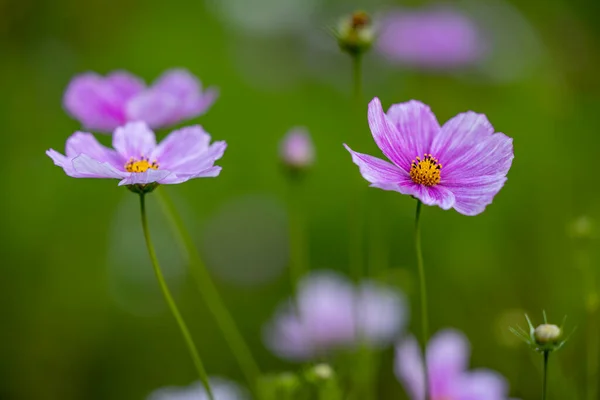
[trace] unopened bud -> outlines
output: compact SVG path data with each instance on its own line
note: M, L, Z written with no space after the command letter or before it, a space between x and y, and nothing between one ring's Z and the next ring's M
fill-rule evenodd
M315 151L313 143L307 130L303 128L294 128L286 134L281 143L280 148L280 156L283 164L294 169L305 169L309 167L314 163L315 155Z
M332 378L334 374L334 372L332 368L327 364L318 364L313 367L311 373L317 378L323 380L327 380Z
M540 345L544 345L553 344L558 342L562 335L562 331L558 326L550 324L542 324L537 327L534 332L534 337L536 342Z
M372 22L370 17L365 11L355 11L352 15L344 17L339 23L335 33L339 45L342 50L354 56L359 55L369 50L375 39L375 35Z

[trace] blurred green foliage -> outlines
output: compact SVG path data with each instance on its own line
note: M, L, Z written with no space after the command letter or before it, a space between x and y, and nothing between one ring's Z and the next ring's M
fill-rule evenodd
M3 130L1 151L2 192L0 258L0 399L141 399L160 385L186 385L196 377L177 328L158 295L147 298L159 308L154 314L131 313L114 298L114 277L108 264L115 216L123 203L137 200L114 181L70 179L43 154L48 147L63 151L65 139L80 126L63 111L60 97L73 74L91 70L103 73L122 67L150 81L171 66L187 67L207 84L219 86L222 95L207 115L197 119L215 139L228 141L222 176L167 188L187 209L187 222L201 246L205 223L225 203L246 195L262 194L285 204L288 186L276 160L278 141L292 125L307 125L317 147L317 164L303 184L310 233L311 267L348 270L348 198L359 187L367 187L341 144L346 141L357 151L379 154L371 138L364 113L357 116L352 106L350 61L342 55L331 54L331 65L321 70L320 57L307 51L296 36L256 37L227 28L201 0L142 1L0 0L0 119ZM485 213L473 218L427 206L423 214L423 245L428 276L432 330L450 326L465 331L473 346L472 366L496 369L510 380L513 396L528 399L540 395L540 360L509 336L508 326L523 322L522 311L537 315L544 308L555 323L566 314L578 330L551 363L550 398L583 399L586 349L586 285L579 266L582 243L569 237L567 226L581 214L600 222L600 188L596 163L600 141L600 99L598 3L586 0L535 1L515 2L540 35L543 54L537 66L515 81L499 83L453 74L431 74L388 68L382 76L373 57L365 66L365 98L380 97L385 105L414 98L429 104L442 122L465 109L486 113L496 129L514 138L515 160L506 185ZM417 315L412 229L414 202L407 196L365 188L365 238L365 246L378 249L377 274L396 282L411 298L413 315ZM296 368L272 356L262 345L261 328L279 302L290 294L286 274L273 281L249 287L218 279L225 300L265 371L274 372ZM177 287L177 298L211 374L241 379L241 372L192 283L185 279ZM381 358L379 385L380 399L405 398L392 373L392 348ZM595 278L599 278L597 237L583 249ZM331 40L316 18L313 33L323 41ZM351 11L341 2L328 1L327 10ZM137 225L137 213L128 218Z

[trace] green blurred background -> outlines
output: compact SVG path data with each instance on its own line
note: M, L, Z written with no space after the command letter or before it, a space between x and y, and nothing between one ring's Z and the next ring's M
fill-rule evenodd
M317 148L317 163L303 183L302 194L309 227L311 268L330 268L348 272L348 219L350 196L366 185L341 144L345 141L358 151L379 155L366 124L366 101L377 95L385 105L414 98L430 104L440 122L469 109L487 114L496 129L514 138L515 158L507 184L484 213L474 218L427 206L423 218L423 244L428 277L432 330L452 326L465 332L473 345L472 365L498 370L510 380L512 396L526 399L539 397L540 359L508 334L508 325L524 324L523 311L539 322L543 308L557 324L566 313L577 332L551 363L551 399L583 399L587 344L586 283L578 264L586 257L598 276L597 240L570 239L567 226L582 214L600 220L600 188L597 169L600 117L600 33L598 1L487 2L503 8L506 14L490 12L478 22L496 29L493 34L504 46L489 64L475 70L433 73L389 66L374 54L365 60L365 106L357 116L352 103L350 61L338 52L324 27L359 6L375 13L393 4L418 5L422 2L285 0L146 1L0 0L0 100L2 189L0 263L0 399L141 399L161 385L186 385L195 379L194 370L173 319L164 306L143 247L135 196L112 181L69 178L43 154L48 147L63 151L65 139L80 126L62 110L61 96L72 75L86 71L129 70L149 82L169 67L185 67L222 93L210 112L196 120L216 139L229 142L221 176L167 188L184 215L230 309L265 371L295 369L263 348L261 328L290 290L286 273L286 211L289 188L277 158L278 142L290 126L307 125ZM365 189L364 231L369 262L364 272L397 284L411 298L412 315L417 315L415 262L412 238L414 200L396 193ZM193 332L210 374L243 379L223 338L185 272L185 263L154 201L149 197L153 234L171 286ZM381 357L380 399L406 398L392 374L391 348Z

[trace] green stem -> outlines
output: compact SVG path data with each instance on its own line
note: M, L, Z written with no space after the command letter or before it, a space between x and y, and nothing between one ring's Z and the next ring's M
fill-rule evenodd
M289 232L290 238L290 274L292 286L294 293L300 280L306 275L309 269L308 256L309 253L306 238L306 226L302 203L301 182L293 181L290 184L290 192L289 196L290 210Z
M161 270L151 238L148 225L145 201L145 194L140 194L140 205L143 231L149 255L159 284L166 302L179 326L202 383L206 390L210 399L213 400L213 395L209 384L208 377L195 345L188 329L181 315L169 290Z
M364 209L364 194L362 190L357 190L351 197L349 212L349 233L350 237L349 244L349 267L352 278L358 280L362 276L364 259L364 239L363 235L364 217L363 211ZM362 114L362 56L359 54L352 54L353 85L354 107L354 111L353 116L356 120L356 126L360 127L360 120L356 118Z
M543 383L542 396L542 400L546 400L547 392L547 377L548 365L549 351L544 351L543 356L544 356L543 373Z
M162 187L157 192L163 209L167 216L173 229L187 252L190 260L191 272L197 283L201 296L218 324L251 389L256 392L256 385L260 374L260 370L233 319L229 313L208 271L203 263L191 237L184 224L183 220L177 212L171 200Z
M426 360L426 349L429 335L428 320L427 295L426 288L425 276L423 259L421 245L420 218L422 205L421 201L417 200L416 214L415 219L415 247L416 251L420 285L421 309L421 328L422 340L423 358L424 362L423 365L424 369L425 399L428 399L429 386L428 379L428 372Z
M357 104L360 104L362 97L362 55L358 54L354 54L356 55L352 55L353 69L353 84L354 96L356 100Z

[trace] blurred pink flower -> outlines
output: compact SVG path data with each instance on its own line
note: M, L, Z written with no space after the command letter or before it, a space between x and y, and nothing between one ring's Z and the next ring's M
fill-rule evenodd
M430 398L434 400L440 399L449 400L508 400L509 387L507 381L499 374L488 369L467 370L470 353L470 348L468 340L461 332L448 329L439 332L431 338L428 344L426 354L427 359L429 390ZM409 337L400 343L396 350L395 371L398 378L404 387L411 400L425 400L424 389L423 365L421 351L415 337Z
M309 133L305 128L298 127L291 130L286 134L280 144L280 157L283 163L288 166L294 168L304 168L309 167L314 163L315 155L315 149Z
M390 11L381 18L380 25L380 34L376 44L377 50L391 62L419 68L438 69L451 69L470 65L479 60L485 54L485 44L476 24L466 15L454 9L441 7L415 11L406 9Z
M156 390L146 400L210 400L202 384L198 382L186 387L167 387ZM248 397L244 390L235 383L226 379L215 377L210 377L209 382L214 396L214 400L246 400Z
M167 71L148 88L141 79L123 71L113 72L104 77L94 73L84 73L73 78L66 90L63 101L66 110L86 128L103 132L110 132L129 121L144 121L152 128L160 128L169 126L205 113L217 98L217 89L210 88L204 91L199 80L185 69L173 69Z
M91 133L77 132L66 140L66 156L51 149L45 153L69 176L77 178L110 178L121 179L118 185L147 185L152 183L169 184L181 183L193 178L218 176L221 170L221 166L214 166L214 162L223 156L227 144L223 141L210 144L211 137L199 126L191 126L174 131L157 145L155 135L144 122L132 122L115 130L113 141L114 150L101 145Z
M280 308L266 327L264 338L267 346L280 357L292 360L308 360L337 349L350 348L363 342L375 347L385 346L393 342L404 327L408 318L408 312L404 298L401 294L390 288L371 281L364 281L357 288L345 277L330 271L314 272L299 283L296 302L289 301Z

